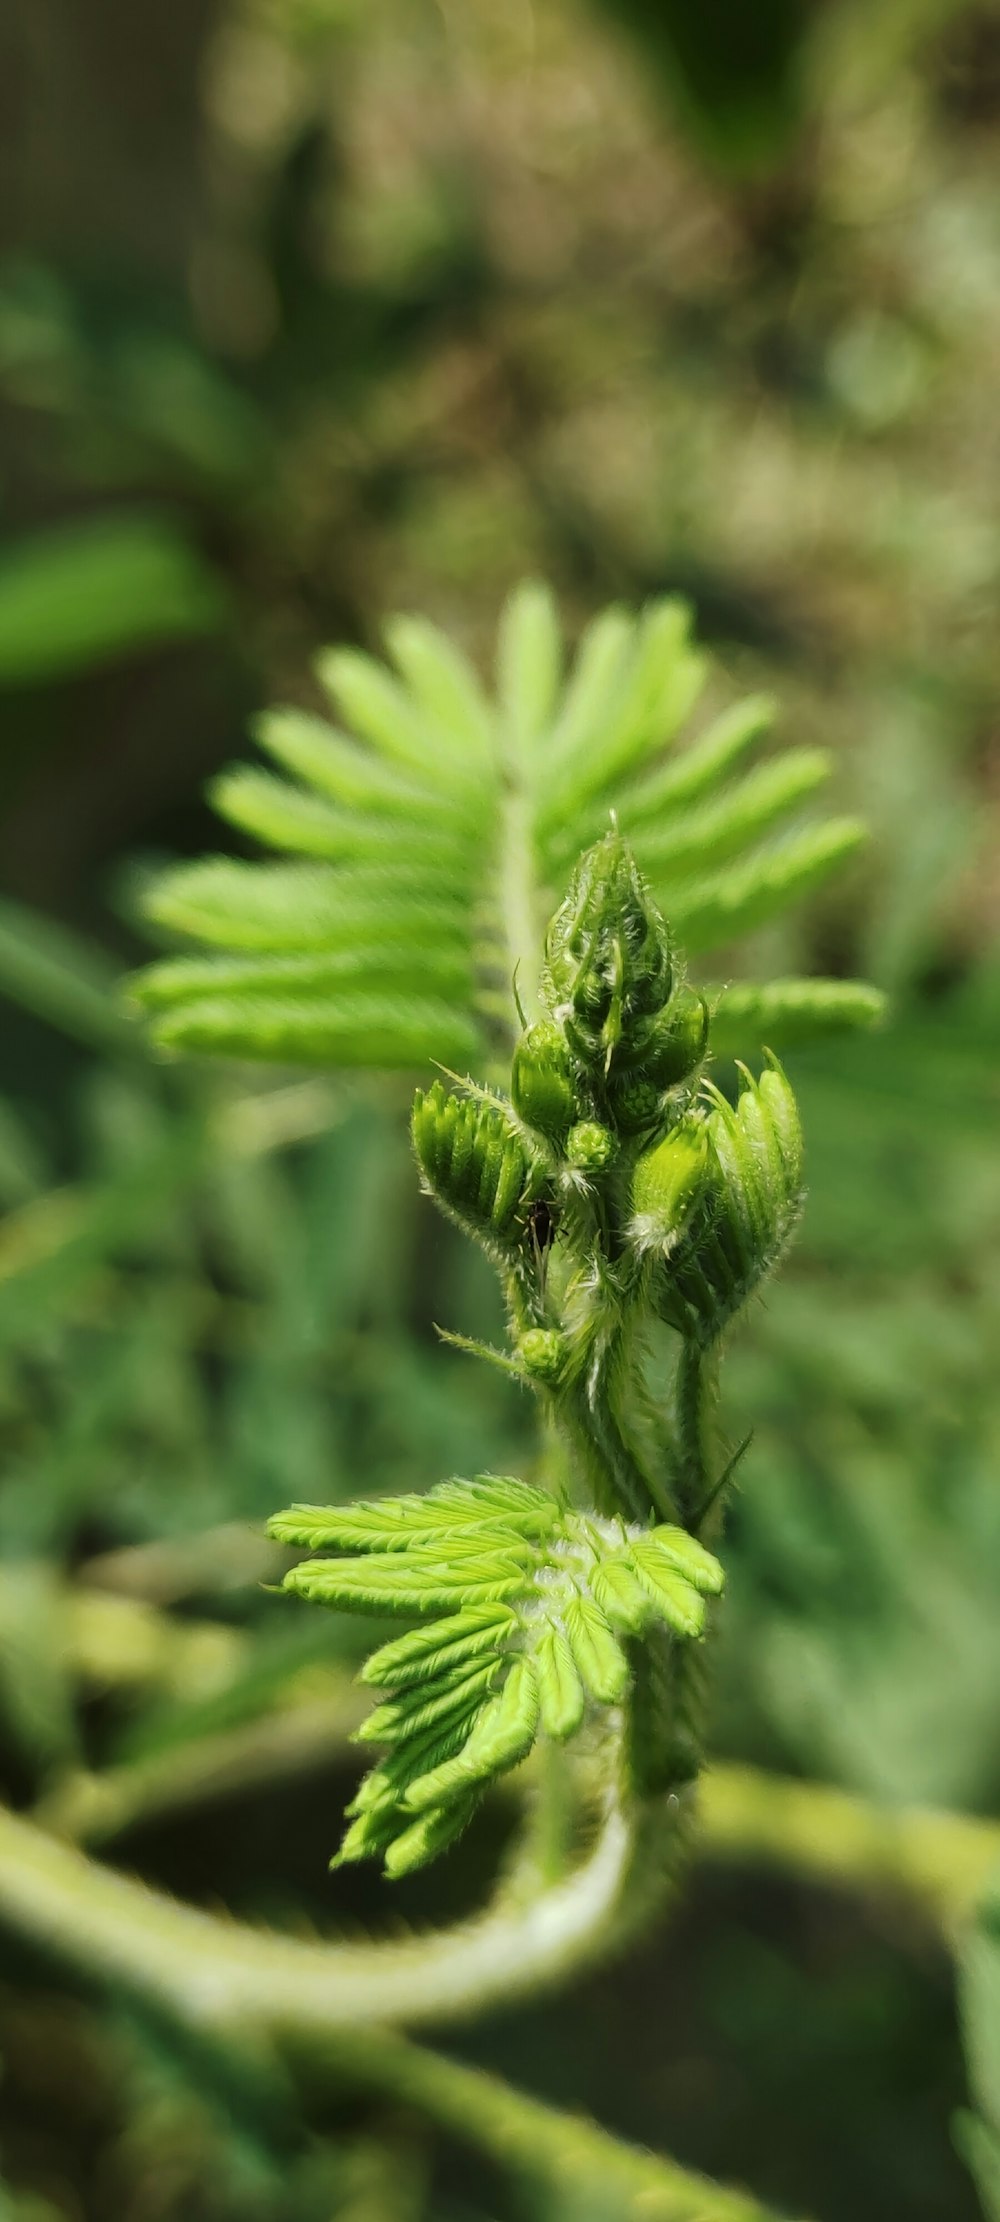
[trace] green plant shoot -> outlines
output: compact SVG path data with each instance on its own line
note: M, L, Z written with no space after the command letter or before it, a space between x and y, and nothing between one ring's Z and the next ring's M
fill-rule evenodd
M755 1082L745 1068L735 1108L704 1077L711 1028L706 1001L687 985L682 957L624 838L613 829L583 855L548 929L539 989L543 1016L523 1030L513 1052L509 1095L466 1081L417 1093L411 1130L423 1184L445 1213L489 1255L503 1283L510 1351L479 1353L510 1370L542 1400L549 1450L542 1487L510 1476L448 1481L426 1493L340 1507L295 1506L269 1523L275 1539L311 1552L284 1577L291 1591L342 1610L399 1615L414 1625L373 1653L362 1675L380 1697L359 1735L383 1751L357 1792L335 1864L378 1855L391 1878L422 1866L457 1838L489 1785L541 1746L563 1746L579 1764L581 1803L599 1807L680 1795L698 1770L701 1736L700 1646L724 1573L710 1545L719 1533L726 1480L711 1461L706 1411L719 1339L786 1248L801 1200L802 1145L792 1089L773 1061ZM660 1410L646 1377L649 1336L658 1321L678 1340L672 1410Z

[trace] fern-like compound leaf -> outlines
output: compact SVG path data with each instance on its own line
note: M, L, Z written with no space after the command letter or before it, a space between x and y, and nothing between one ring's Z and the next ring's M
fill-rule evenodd
M699 953L734 940L741 934L772 919L801 896L817 888L861 847L867 837L864 825L855 818L839 818L789 837L777 845L755 851L743 862L662 891L669 902L672 922L690 954ZM655 870L651 875L654 890L657 884Z
M487 1476L442 1484L428 1493L343 1507L295 1507L270 1522L274 1539L322 1553L334 1545L341 1555L308 1557L285 1574L286 1589L341 1609L407 1616L419 1624L375 1651L361 1675L381 1696L358 1738L385 1748L354 1799L337 1864L379 1855L389 1876L406 1873L431 1858L461 1831L489 1783L527 1757L539 1734L565 1743L577 1735L592 1712L621 1703L632 1673L626 1642L657 1623L679 1641L698 1637L704 1625L706 1601L723 1587L719 1562L682 1529L598 1519L566 1508L550 1495L513 1478Z
M497 690L502 722L502 739L507 755L515 763L524 763L550 726L558 697L562 673L563 647L557 611L549 588L537 582L525 581L513 591L501 615L497 654Z
M877 1026L885 1014L885 997L867 982L795 978L762 984L739 982L722 989L705 988L706 999L711 1011L712 1044L716 1054L733 1055L747 1046L782 1046L850 1028L859 1030Z
M464 1830L475 1809L476 1800L473 1792L465 1797L456 1797L449 1806L433 1808L387 1842L384 1855L384 1870L388 1879L396 1880L426 1865L449 1847Z
M400 764L424 783L454 792L472 794L483 767L478 730L474 727L462 735L453 724L440 718L422 697L372 658L351 648L326 650L317 663L317 676L349 726L388 761Z
M433 1674L469 1664L487 1653L495 1653L515 1631L516 1614L510 1606L496 1605L480 1608L465 1608L453 1617L444 1636L439 1627L415 1629L389 1642L370 1656L362 1670L361 1680L375 1687L393 1687L399 1691L427 1681Z
M629 1564L622 1560L611 1559L596 1568L592 1577L591 1587L594 1600L612 1630L631 1636L641 1636L654 1618L654 1608L648 1593Z
M407 818L411 823L433 831L468 817L468 808L453 791L442 792L423 779L409 777L370 748L339 731L324 719L290 707L262 712L252 723L251 731L262 751L297 781L306 796L312 794L343 809L354 810L369 818Z
M732 705L687 743L680 738L703 685L706 661L691 639L691 611L672 598L651 601L638 615L612 607L587 627L565 679L558 617L549 590L532 582L517 589L501 619L495 704L460 651L424 619L395 618L386 629L390 665L350 647L325 651L316 668L331 718L291 707L263 713L253 729L268 766L228 768L211 785L214 808L265 852L257 864L216 857L164 873L148 898L154 922L207 954L164 959L136 979L133 993L163 1049L336 1066L471 1066L495 1047L498 1026L517 1032L512 981L531 1000L546 913L564 891L574 857L607 828L612 811L671 923L699 953L732 940L811 891L856 848L861 832L853 821L797 823L828 772L821 752L799 748L740 770L767 730L773 707L763 696ZM870 1004L832 991L785 1004L796 1033L867 1021ZM746 1046L760 1036L751 999ZM741 1017L738 995L727 1013L731 1032ZM778 1008L769 1040L782 1039Z
M627 783L615 806L620 826L630 839L642 838L641 828L659 829L676 812L718 791L725 778L772 726L778 707L770 696L757 695L745 698L711 721L695 741L655 770ZM604 827L595 823L592 836L597 837Z
M642 842L644 869L662 885L713 870L747 849L749 843L786 818L792 809L824 783L829 774L830 760L822 750L792 750L758 767L719 798L673 814L669 821L650 831Z

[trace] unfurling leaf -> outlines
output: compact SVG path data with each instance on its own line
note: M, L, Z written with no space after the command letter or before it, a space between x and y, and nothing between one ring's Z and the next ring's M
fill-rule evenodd
M426 1493L329 1508L298 1505L271 1521L272 1536L311 1553L284 1576L286 1589L341 1610L405 1618L416 1624L375 1651L362 1676L381 1696L358 1738L385 1750L356 1793L337 1863L380 1855L389 1875L407 1873L454 1839L491 1781L526 1759L539 1735L567 1745L602 1721L606 1748L629 1749L637 1710L662 1683L669 1646L698 1640L723 1579L717 1559L668 1511L693 1502L662 1435L664 1473L653 1473L629 1439L631 1416L623 1386L651 1311L679 1330L697 1358L747 1299L786 1244L801 1197L801 1142L792 1091L773 1062L756 1083L746 1072L735 1108L700 1075L710 1032L706 1001L686 985L681 954L621 836L610 832L582 859L549 933L542 991L547 1016L526 1026L514 1051L511 1098L467 1081L417 1092L411 1130L424 1185L446 1213L485 1248L500 1273L509 1311L510 1355L449 1336L537 1390L584 1471L564 1467L566 1499L507 1476L446 1482ZM457 672L426 663L421 682L439 703L472 712ZM689 1742L679 1733L675 1749L689 1767ZM617 655L612 628L601 654Z
M336 1863L379 1855L390 1877L406 1873L431 1858L460 1832L489 1783L527 1757L539 1733L563 1742L574 1738L591 1712L620 1703L628 1687L631 1667L621 1637L639 1634L655 1622L683 1641L701 1634L706 1596L717 1594L724 1580L717 1560L682 1529L597 1519L560 1505L554 1497L512 1478L484 1476L442 1484L425 1495L381 1500L345 1508L295 1507L270 1522L275 1539L341 1555L306 1559L286 1574L285 1587L317 1601L378 1614L401 1612L422 1624L373 1653L361 1676L382 1695L358 1739L387 1746L387 1754L362 1782Z

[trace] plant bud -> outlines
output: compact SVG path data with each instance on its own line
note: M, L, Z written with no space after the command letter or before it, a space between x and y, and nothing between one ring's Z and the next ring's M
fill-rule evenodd
M534 1380L554 1386L562 1374L567 1352L566 1336L556 1330L530 1329L518 1340L518 1354L525 1372Z
M555 1023L544 1021L529 1027L517 1043L513 1054L511 1078L511 1096L515 1109L524 1121L545 1135L558 1136L564 1133L576 1117L578 1107L563 1035Z
M731 1106L714 1090L715 1103L703 1127L706 1152L703 1178L678 1239L656 1268L651 1296L662 1318L705 1348L715 1341L773 1267L788 1243L801 1203L801 1139L794 1096L783 1074L776 1066L755 1084L748 1075L736 1106Z
M667 1246L685 1223L704 1180L707 1155L707 1141L703 1122L691 1120L675 1127L655 1148L641 1157L635 1166L632 1187L632 1237L642 1249Z
M628 1136L638 1135L656 1124L660 1117L665 1092L653 1082L637 1075L627 1073L612 1081L608 1094L612 1124L619 1133Z
M571 1167L586 1174L596 1174L606 1169L614 1157L616 1148L614 1137L607 1128L593 1121L583 1121L572 1128L566 1140L566 1158Z
M498 1107L451 1094L437 1081L426 1094L417 1092L411 1125L415 1150L427 1187L463 1226L482 1235L510 1239L530 1177L528 1159L520 1140Z
M587 852L578 865L564 901L554 917L548 934L542 992L548 1007L564 1028L568 1042L582 1060L607 1071L617 1050L627 1048L632 1028L663 1008L672 990L672 964L669 932L628 849L617 833L611 833Z
M687 986L677 988L667 1007L651 1028L638 1062L638 1068L643 1077L663 1091L675 1086L687 1078L705 1055L710 1023L705 999Z

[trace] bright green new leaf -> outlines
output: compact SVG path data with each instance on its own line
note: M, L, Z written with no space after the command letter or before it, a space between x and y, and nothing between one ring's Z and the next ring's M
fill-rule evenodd
M263 712L253 730L275 770L232 767L210 789L218 812L269 852L258 864L212 859L163 873L148 900L157 925L219 953L214 978L185 956L159 963L132 985L156 1041L169 1050L330 1065L475 1066L517 1032L516 996L530 1006L537 990L545 918L581 848L617 818L670 919L694 951L725 945L817 887L862 837L854 821L797 822L829 768L820 751L796 748L732 777L767 729L773 708L763 696L732 704L692 739L681 739L705 679L705 659L691 642L691 610L672 598L651 601L637 614L612 607L587 627L564 680L559 622L549 590L530 582L516 590L500 620L495 707L463 654L423 618L394 618L385 631L394 670L354 648L325 650L316 669L339 723L293 707ZM796 1001L797 1031L866 1022L858 997L834 993ZM288 973L292 954L314 970ZM751 1004L746 1043L759 1037ZM252 974L232 961L254 954Z

